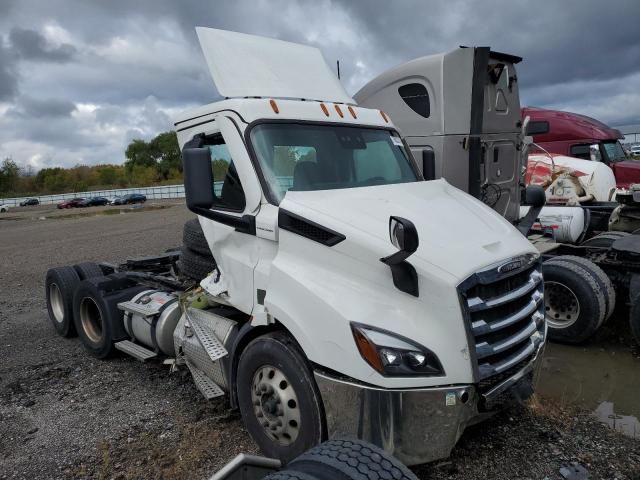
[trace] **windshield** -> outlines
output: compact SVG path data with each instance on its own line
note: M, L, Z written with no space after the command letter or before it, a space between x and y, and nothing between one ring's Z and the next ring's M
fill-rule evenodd
M331 125L268 123L258 125L251 130L251 140L261 169L270 192L271 200L279 204L288 190L305 191L349 188L419 181L399 136L389 130L360 127L351 127Z
M606 153L608 162L616 162L621 161L627 159L623 148L619 141L615 141L613 142L603 142L602 144Z

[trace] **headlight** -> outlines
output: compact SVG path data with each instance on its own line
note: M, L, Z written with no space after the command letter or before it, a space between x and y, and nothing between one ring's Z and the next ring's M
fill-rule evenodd
M352 323L351 327L354 338L359 351L365 361L381 374L385 376L441 376L445 374L439 359L432 351L410 340L387 331L360 324Z

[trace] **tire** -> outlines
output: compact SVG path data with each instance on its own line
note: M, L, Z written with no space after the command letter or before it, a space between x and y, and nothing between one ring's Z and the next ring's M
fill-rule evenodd
M104 276L104 272L96 263L90 262L84 262L73 266L81 280L84 280L89 278L100 277Z
M621 232L613 231L601 233L583 242L581 246L597 247L610 248L613 243L620 238L630 235L631 234L627 232Z
M64 337L69 337L76 336L76 331L73 319L73 297L80 280L74 268L69 266L48 269L46 276L45 283L46 303L49 317L57 333Z
M556 261L543 262L543 272L545 291L545 315L548 327L549 338L559 343L578 344L584 341L592 335L603 321L606 311L604 294L593 276L583 267L567 261Z
M336 439L324 443L314 448L297 458L287 466L287 470L294 470L314 476L319 480L376 480L380 479L411 480L417 480L416 476L404 465L398 460L378 447L360 440Z
M614 311L616 306L616 292L613 283L604 271L599 266L587 259L581 257L570 255L565 255L551 259L550 262L561 261L567 261L583 267L585 269L592 275L598 284L604 295L606 311L603 323L610 318Z
M187 248L202 255L211 256L212 254L198 219L196 218L185 222L183 229L183 245Z
M289 470L282 470L284 471L275 472L268 475L261 480L319 480L318 478L309 475L305 473Z
M325 436L326 428L321 398L311 371L303 354L295 342L287 334L275 332L254 339L241 354L236 385L238 402L244 423L251 436L266 456L279 459L285 464L308 449L319 444ZM260 393L260 398L254 400L254 393Z
M73 302L75 326L79 337L88 353L97 358L102 359L110 357L114 352L114 343L127 337L123 323L124 312L118 309L117 304L122 301L126 301L147 288L140 286L126 288L113 292L104 285L112 280L108 277L93 277L80 282L75 292Z
M631 332L637 344L640 345L640 295L635 300L635 301L630 310L630 326Z
M200 282L203 279L217 267L213 257L200 255L187 248L183 248L179 259L177 263L180 273L187 277Z

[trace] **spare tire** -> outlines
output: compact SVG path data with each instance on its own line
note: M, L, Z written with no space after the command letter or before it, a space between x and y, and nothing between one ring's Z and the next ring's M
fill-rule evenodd
M195 252L204 256L211 256L212 254L207 241L200 224L198 217L185 222L183 229L183 245L187 248Z
M580 246L599 247L606 248L610 248L613 243L620 238L630 235L630 233L626 232L614 231L610 231L601 233L583 242Z
M325 442L302 454L287 465L287 471L293 470L308 474L320 480L332 480L336 479L351 480L381 480L385 479L406 480L418 480L416 476L403 464L397 459L378 447L360 440L337 439Z
M185 276L194 280L199 281L203 279L216 268L216 263L213 257L201 255L187 248L183 248L179 259L177 265L180 273Z
M96 277L100 277L104 276L104 272L96 263L90 262L84 262L73 266L81 280Z
M49 317L57 333L64 337L71 337L76 335L76 331L73 319L73 299L74 293L80 281L80 279L75 269L69 266L64 266L47 270L45 281L46 303Z
M562 256L555 257L548 261L551 262L556 262L567 261L581 266L591 274L598 284L604 295L606 311L603 322L610 318L614 311L616 306L616 292L613 284L611 280L603 270L597 265L591 261L585 258L572 255L564 255Z
M578 344L590 337L597 329L603 321L606 311L604 293L591 273L581 266L567 261L545 261L543 265L543 271L545 294L545 315L548 327L549 339L561 343Z

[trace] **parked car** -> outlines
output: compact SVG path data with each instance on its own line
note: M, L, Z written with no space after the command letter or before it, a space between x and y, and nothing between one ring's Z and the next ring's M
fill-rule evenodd
M630 155L635 156L640 156L640 145L634 145L632 146L631 146L629 151Z
M35 206L40 204L39 200L36 198L28 198L30 199L26 199L18 204L21 206Z
M146 202L147 199L145 195L139 194L130 194L118 197L114 200L113 205L124 205L142 203Z
M86 200L82 197L77 197L72 199L64 201L58 204L57 207L59 209L71 208L75 208L79 206L82 201Z
M0 213L8 212L9 208L9 205L7 204L0 204Z
M76 206L81 207L102 206L107 205L111 202L105 197L93 197L86 199L81 202Z

